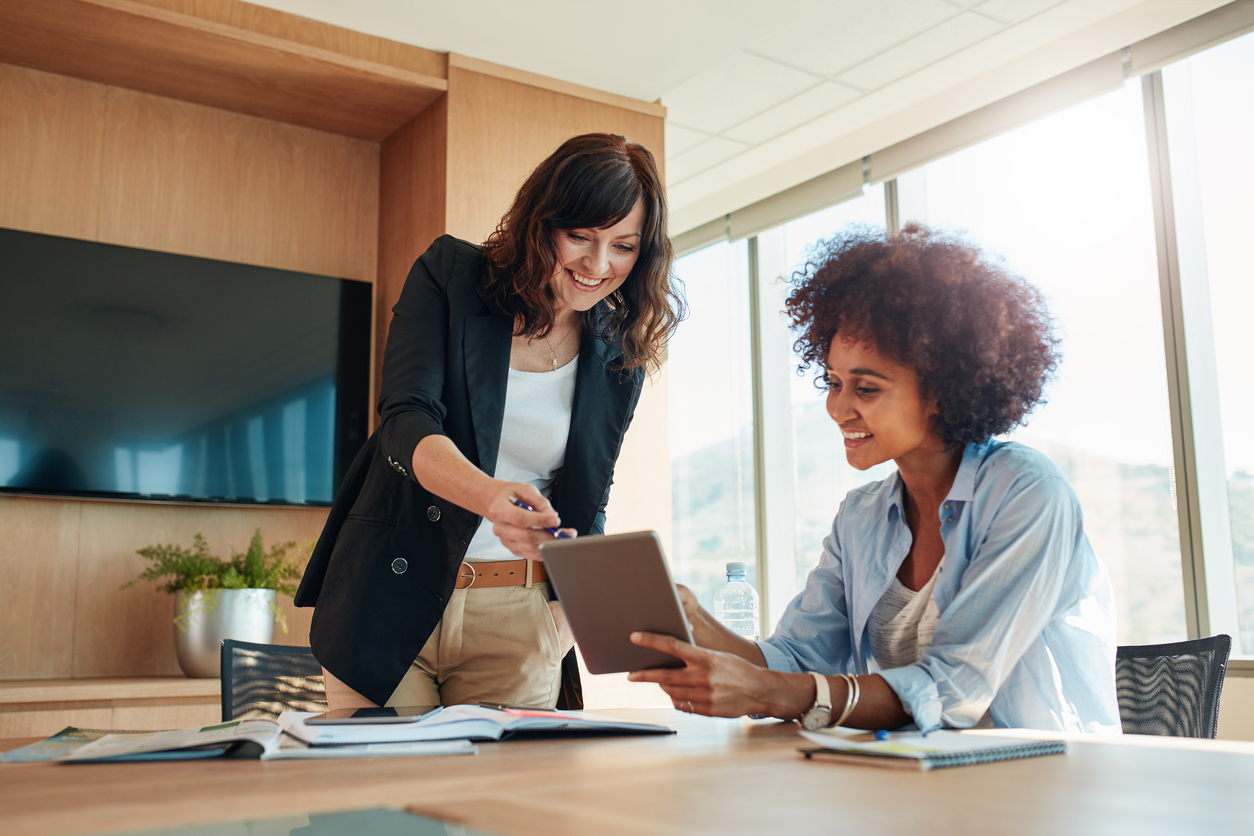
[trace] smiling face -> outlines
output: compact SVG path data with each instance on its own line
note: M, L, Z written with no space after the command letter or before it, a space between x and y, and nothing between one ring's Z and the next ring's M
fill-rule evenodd
M618 289L632 272L639 254L645 213L643 203L638 200L630 213L613 226L599 229L554 230L553 237L558 267L550 280L555 300L555 312L558 316L567 311L586 311Z
M837 335L832 340L826 364L828 387L826 406L829 414L841 428L848 462L860 471L892 459L908 467L911 459L929 457L944 449L943 443L931 430L930 416L935 412L935 399L922 397L917 375L913 370L882 355L866 341Z

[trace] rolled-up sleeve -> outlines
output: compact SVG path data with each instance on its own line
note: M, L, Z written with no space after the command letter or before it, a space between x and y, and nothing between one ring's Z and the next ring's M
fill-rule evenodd
M818 566L811 572L804 589L789 605L772 637L757 643L769 669L795 672L812 671L826 675L832 675L852 668L852 653L839 532L841 514L837 514L831 533L823 540L823 552Z
M1030 645L1039 639L1056 610L1066 579L1068 566L1082 533L1080 513L1073 493L1059 476L1038 476L1010 490L985 524L976 524L984 532L963 572L961 585L952 602L945 607L937 624L931 646L924 650L918 663L880 672L921 730L927 731L943 726L969 728L981 719L999 689Z
M381 445L388 456L407 466L418 443L429 435L444 435L443 423L447 410L442 402L449 324L449 298L441 277L449 275L456 254L449 238L436 241L415 263L393 310L384 356L379 404Z

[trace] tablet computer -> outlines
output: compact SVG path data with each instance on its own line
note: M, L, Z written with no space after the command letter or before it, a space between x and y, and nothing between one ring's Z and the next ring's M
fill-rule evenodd
M441 706L409 707L368 707L330 710L327 712L306 718L303 722L307 725L364 725L399 724L415 722L432 713Z
M674 656L632 644L629 637L634 630L667 634L693 644L692 635L656 531L609 535L596 535L543 542L539 547L551 584L560 600L588 670L594 674L620 672L662 667L683 667L683 662Z

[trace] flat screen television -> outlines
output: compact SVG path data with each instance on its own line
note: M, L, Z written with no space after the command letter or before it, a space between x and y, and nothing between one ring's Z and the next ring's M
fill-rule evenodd
M372 289L368 283L10 230L0 229L0 492L164 501L328 505L345 469L365 441L367 428Z

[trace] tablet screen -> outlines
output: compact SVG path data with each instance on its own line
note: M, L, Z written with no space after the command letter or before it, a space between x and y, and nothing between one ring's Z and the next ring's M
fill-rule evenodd
M548 541L539 546L552 585L562 605L589 672L597 674L661 667L683 667L683 662L676 657L632 644L629 637L634 630L668 634L692 644L692 636L675 586L671 578L657 533L652 531Z
M423 706L419 707L370 707L351 709L338 709L308 718L304 721L306 725L343 725L407 723L416 721L436 710L440 706Z

